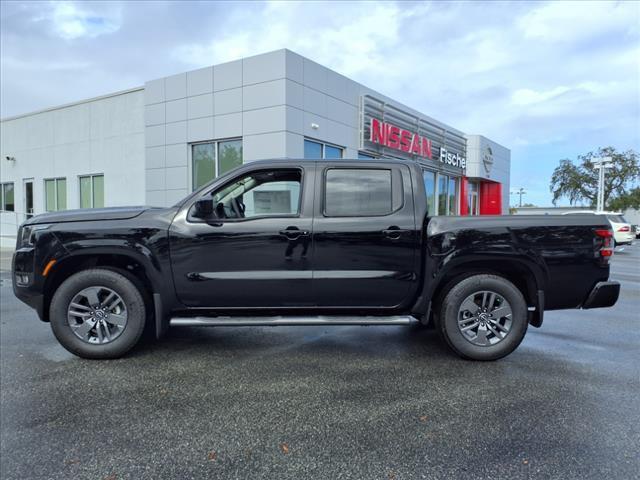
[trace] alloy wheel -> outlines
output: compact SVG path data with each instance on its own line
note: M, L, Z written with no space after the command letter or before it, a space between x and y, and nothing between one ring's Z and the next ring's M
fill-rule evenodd
M68 324L75 335L85 342L93 344L106 344L115 340L125 329L128 318L126 306L121 296L112 289L102 286L90 286L77 293L70 302L67 312Z
M458 328L466 340L477 346L490 346L501 342L510 332L513 322L513 314L511 305L503 296L493 291L484 290L472 293L460 304L457 320Z

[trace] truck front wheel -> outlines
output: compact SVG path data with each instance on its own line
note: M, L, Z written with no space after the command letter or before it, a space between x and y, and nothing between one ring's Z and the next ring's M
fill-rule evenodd
M101 359L116 358L122 356L138 342L144 330L146 314L144 299L136 285L126 276L115 271L97 268L78 272L64 281L55 292L50 307L50 322L54 334L63 347L72 353L84 358Z
M437 329L451 348L463 358L477 360L496 360L509 354L517 348L523 339L528 326L526 302L520 290L504 277L488 274L480 274L463 279L448 291L441 306Z

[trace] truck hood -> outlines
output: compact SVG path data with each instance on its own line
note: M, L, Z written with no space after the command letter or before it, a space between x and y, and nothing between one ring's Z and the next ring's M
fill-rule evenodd
M119 207L69 210L52 212L37 215L26 221L24 225L88 221L113 220L121 220L134 218L153 207L145 206L134 206L132 207Z

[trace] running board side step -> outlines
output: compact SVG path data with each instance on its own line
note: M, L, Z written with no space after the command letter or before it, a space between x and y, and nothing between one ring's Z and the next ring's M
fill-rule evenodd
M408 315L402 315L400 316L388 316L384 317L372 316L273 316L269 317L225 316L206 317L202 316L192 317L175 317L170 320L170 326L275 326L282 325L293 326L350 325L408 325L419 321L415 317Z

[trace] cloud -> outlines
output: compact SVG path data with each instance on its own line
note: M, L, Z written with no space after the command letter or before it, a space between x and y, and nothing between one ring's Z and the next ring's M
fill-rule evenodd
M310 56L318 62L327 64L347 75L370 70L379 62L385 60L381 54L384 46L401 43L400 28L402 20L409 17L417 10L422 9L420 5L402 7L394 3L351 3L333 4L278 2L273 1L267 3L251 16L242 13L232 15L226 28L208 42L199 41L175 46L171 53L172 58L192 68L229 61L258 53L285 48ZM337 22L336 17L350 20Z
M512 100L515 105L530 105L547 101L554 99L560 95L571 91L571 88L564 86L559 86L550 90L542 91L537 91L530 89L519 89L513 92L512 96Z
M638 20L638 5L634 2L554 1L539 5L518 19L517 25L523 32L525 37L546 43L565 42L575 42L580 39L592 37L603 33L618 32L631 35L637 35L640 24Z
M61 2L50 2L43 8L40 16L35 18L35 22L43 22L49 24L54 33L66 40L73 40L84 37L93 38L101 35L115 33L120 27L119 8L112 8L109 4L102 2L88 2L81 4L75 2L63 1Z

